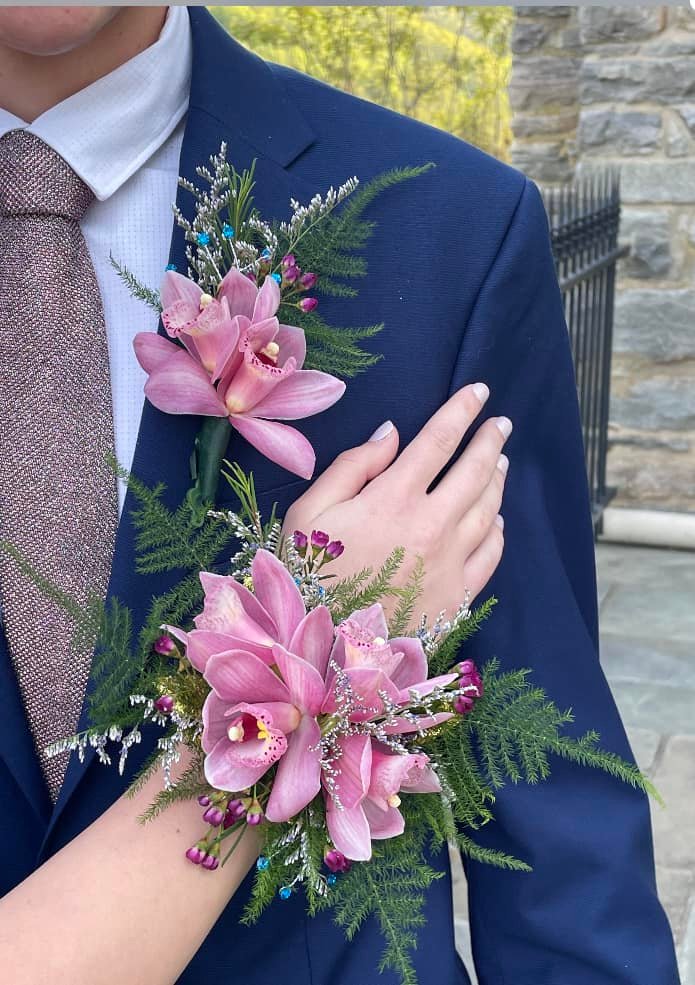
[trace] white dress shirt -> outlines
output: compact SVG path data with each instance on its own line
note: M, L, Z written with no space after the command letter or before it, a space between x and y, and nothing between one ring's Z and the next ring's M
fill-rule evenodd
M170 7L160 37L154 44L106 76L43 113L30 125L0 107L0 134L22 127L45 141L61 155L97 196L81 223L102 296L108 339L112 389L116 457L123 466L131 468L144 399L143 390L146 377L135 358L132 343L137 331L157 330L157 312L131 296L111 265L109 253L148 287L158 288L167 262L173 223L172 204L175 200L183 129L189 99L192 49L187 7ZM122 509L125 491L120 483L119 500Z

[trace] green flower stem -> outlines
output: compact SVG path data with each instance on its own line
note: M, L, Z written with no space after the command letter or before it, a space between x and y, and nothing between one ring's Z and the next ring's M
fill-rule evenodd
M226 453L232 429L230 422L226 417L206 417L196 438L193 452L191 456L191 474L194 484L187 494L188 501L200 515L199 520L202 524L207 508L214 507L222 463Z

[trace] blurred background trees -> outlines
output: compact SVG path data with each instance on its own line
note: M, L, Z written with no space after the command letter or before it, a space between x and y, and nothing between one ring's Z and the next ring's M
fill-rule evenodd
M212 7L212 11L236 39L266 59L291 66L349 92L448 131L507 161L511 138L507 89L511 64L512 7L282 7Z

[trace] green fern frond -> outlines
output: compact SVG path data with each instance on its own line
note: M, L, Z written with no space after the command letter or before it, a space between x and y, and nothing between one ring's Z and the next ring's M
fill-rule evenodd
M132 296L137 298L155 310L160 314L162 309L159 292L151 289L142 284L134 274L129 269L124 266L120 265L110 252L109 257L111 265L128 289Z

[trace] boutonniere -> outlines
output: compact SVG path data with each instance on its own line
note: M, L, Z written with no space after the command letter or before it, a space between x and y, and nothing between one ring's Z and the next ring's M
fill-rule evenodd
M90 746L107 765L115 754L122 773L132 747L154 731L153 751L133 785L157 772L163 787L141 820L146 823L179 799L198 800L201 830L189 833L180 850L190 862L212 872L224 863L251 827L260 833L262 846L244 919L257 920L268 905L303 891L310 915L329 907L350 937L369 915L377 919L385 939L382 967L393 969L405 985L416 983L411 953L423 918L424 891L441 873L431 866L428 851L451 842L472 859L524 872L525 861L478 845L471 833L492 820L496 792L508 781L534 783L549 776L551 754L601 769L643 790L653 789L635 766L599 748L595 732L576 739L563 731L572 719L529 682L527 669L504 673L493 660L480 669L459 651L493 609L494 599L471 611L466 598L451 621L417 619L416 607L423 573L419 564L405 587L396 581L404 553L396 549L379 571L366 570L344 581L331 576L331 563L344 549L324 531L298 531L286 540L279 519L260 515L252 476L223 459L234 431L273 461L306 478L313 472L314 454L306 438L288 424L335 404L345 390L345 381L378 358L360 346L379 326L337 331L322 320L315 293L353 294L344 279L365 274L364 260L354 252L370 234L362 213L376 193L423 170L411 169L387 174L359 193L356 178L303 206L294 201L288 222L266 222L253 207L253 173L236 174L222 150L200 174L209 187L203 192L186 183L197 204L192 222L176 214L188 241L188 272L168 271L158 295L119 268L135 293L161 310L166 337L141 333L135 342L137 357L147 373L146 396L164 412L202 415L204 421L194 449L191 492L176 511L164 507L160 492L126 476L136 499L137 571L178 571L181 579L172 590L152 600L149 617L136 640L131 637L132 615L116 598L82 613L80 630L97 640L89 699L90 727L48 749L49 754L73 749L81 758ZM212 505L221 471L237 497L238 509L217 512ZM75 617L77 608L57 590L53 596ZM382 604L388 596L398 604L388 621ZM185 748L191 763L181 774L177 766ZM43 590L53 591L39 573L34 573Z
M289 421L297 421L323 411L338 401L345 391L345 380L373 365L380 357L361 347L382 325L337 330L322 318L317 293L351 296L358 292L345 282L366 274L366 261L354 251L365 244L372 227L362 216L368 203L385 188L424 173L429 166L397 170L383 175L361 190L356 176L303 204L293 200L288 221L270 221L261 216L254 204L254 168L240 174L227 160L225 144L197 173L206 186L202 189L181 178L178 182L194 199L194 218L189 221L177 207L174 215L186 238L187 273L167 268L158 294L142 286L132 274L112 258L113 265L134 294L159 309L166 338L150 332L139 333L134 342L137 360L148 375L144 393L153 405L165 413L198 415L204 418L192 459L191 505L202 509L214 502L222 461L233 431L242 436L265 457L302 478L311 478L316 463L312 444Z

